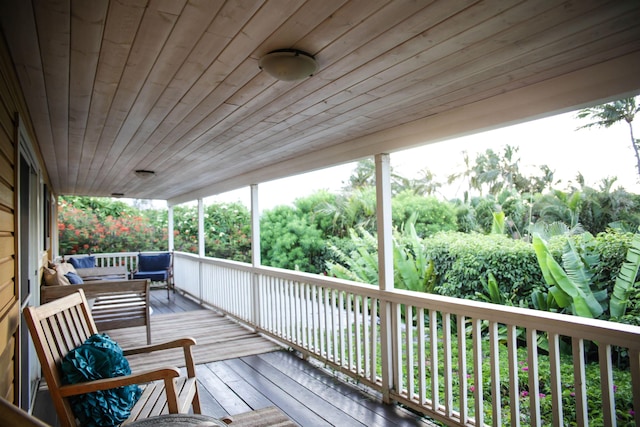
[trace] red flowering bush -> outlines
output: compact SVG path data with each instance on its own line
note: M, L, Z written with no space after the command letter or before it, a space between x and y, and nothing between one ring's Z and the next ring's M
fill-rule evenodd
M90 209L86 206L76 207L71 201L64 198L60 198L58 209L58 226L60 250L61 254L103 253L163 250L167 250L167 239L166 212L164 223L153 223L147 218L135 213L135 210L125 210L116 215L110 214L102 214L103 210Z
M58 209L58 226L60 250L62 254L69 255L87 253L105 253L168 250L168 215L166 209L151 209L141 210L111 199L86 197L60 197ZM246 207L239 203L208 205L205 210L205 254L209 256L246 262L250 262L250 214ZM174 210L174 244L175 250L198 254L198 216L196 207L176 206Z

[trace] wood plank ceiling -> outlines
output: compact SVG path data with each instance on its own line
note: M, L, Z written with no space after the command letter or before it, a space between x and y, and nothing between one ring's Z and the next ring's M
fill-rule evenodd
M292 173L295 159L334 147L340 161L352 160L363 153L348 154L352 140L388 130L623 56L640 53L640 2L636 0L523 1L517 0L358 0L119 0L1 0L0 21L21 82L53 190L59 194L107 196L118 192L134 198L173 199L185 194L210 194L217 188L236 187ZM265 53L281 48L298 48L316 56L320 69L313 77L295 82L279 82L258 68L258 61ZM134 175L136 168L156 171L154 178L144 180ZM318 165L328 163L318 156Z

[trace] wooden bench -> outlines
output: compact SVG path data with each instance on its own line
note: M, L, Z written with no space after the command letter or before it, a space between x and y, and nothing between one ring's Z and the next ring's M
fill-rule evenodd
M43 304L71 294L82 288L87 299L91 301L92 316L99 331L103 331L138 326L146 326L147 344L151 344L150 315L150 303L149 299L150 281L146 279L124 280L115 281L103 280L75 285L41 286L41 303Z

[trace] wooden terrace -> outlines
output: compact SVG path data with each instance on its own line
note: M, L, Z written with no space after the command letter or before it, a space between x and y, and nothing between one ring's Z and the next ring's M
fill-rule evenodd
M296 424L303 426L424 426L433 425L424 418L397 405L381 403L381 397L374 392L342 380L319 365L300 358L298 354L267 340L230 319L204 307L191 299L176 293L167 300L165 292L155 291L151 293L153 342L158 342L187 330L200 341L201 335L205 340L219 337L218 344L230 357L207 363L201 363L196 349L195 355L203 414L219 417L234 415L276 406ZM56 426L55 411L45 390L41 390L36 400L34 415L52 425ZM141 327L112 331L111 335L126 348L127 340L145 336ZM200 320L202 316L210 316L211 322L191 321L192 317ZM239 341L252 343L250 350ZM174 325L162 323L162 319L169 319ZM135 372L136 366L135 360L130 363ZM166 357L158 363L167 364Z

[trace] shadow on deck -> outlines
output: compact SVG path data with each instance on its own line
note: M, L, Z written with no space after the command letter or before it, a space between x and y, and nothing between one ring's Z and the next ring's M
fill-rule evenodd
M242 345L238 342L223 340L222 335L237 327L238 335L246 335L246 329L223 317L208 313L214 319L214 323L226 322L225 326L212 326L198 340L202 358L194 352L200 388L200 397L203 414L217 417L230 416L275 405L299 426L425 426L434 425L423 418L396 405L383 404L379 397L356 386L340 380L330 372L300 358L296 353L281 349L271 343L270 348L265 347L264 343L257 345L255 352L237 352ZM153 316L168 318L173 316L159 316L172 313L191 313L194 323L203 322L206 314L201 305L177 293L168 300L165 292L152 292L152 329L154 324ZM34 411L34 415L53 425L55 411L46 392L39 392ZM226 352L233 358L211 355L217 351ZM119 342L126 348L127 330ZM175 329L190 328L188 322L183 322ZM200 360L213 360L204 363ZM114 331L114 338L118 340Z

